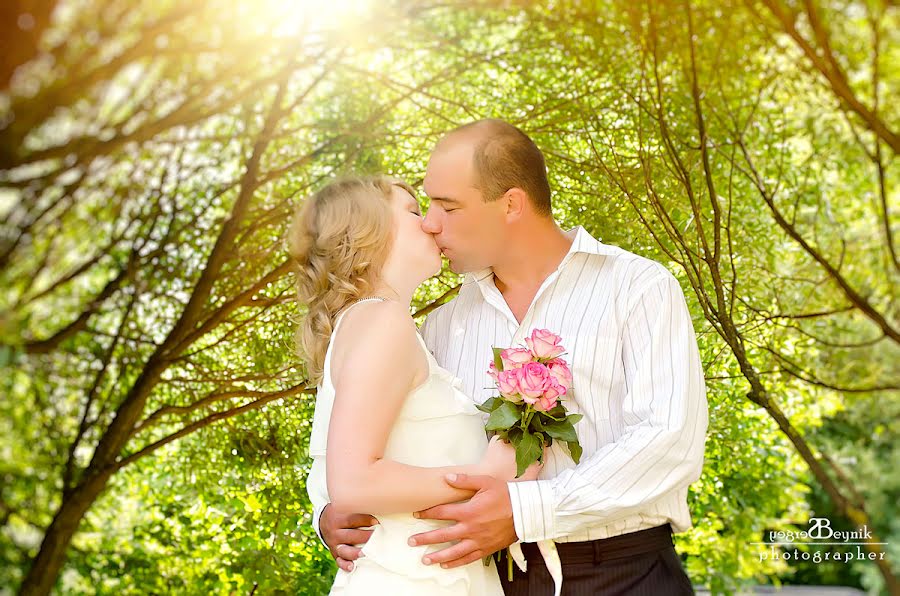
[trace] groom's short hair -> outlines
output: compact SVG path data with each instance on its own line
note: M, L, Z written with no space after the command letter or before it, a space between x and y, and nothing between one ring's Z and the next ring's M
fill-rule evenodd
M476 187L482 192L485 201L490 202L498 199L512 188L520 188L528 195L537 213L546 216L552 216L550 187L543 155L531 138L514 125L499 119L483 119L454 128L442 138L438 146L451 139L463 136L475 139L473 161Z

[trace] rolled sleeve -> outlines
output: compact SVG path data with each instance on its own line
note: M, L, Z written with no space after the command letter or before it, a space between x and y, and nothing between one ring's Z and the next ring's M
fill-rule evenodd
M553 537L555 522L554 494L549 481L534 481L509 482L508 487L512 508L516 536L523 542L534 542Z

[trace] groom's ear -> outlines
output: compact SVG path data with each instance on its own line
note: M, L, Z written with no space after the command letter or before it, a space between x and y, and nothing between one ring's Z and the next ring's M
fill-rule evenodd
M507 217L511 222L517 220L524 216L529 204L529 200L528 196L522 189L514 187L507 191L501 199L506 201Z

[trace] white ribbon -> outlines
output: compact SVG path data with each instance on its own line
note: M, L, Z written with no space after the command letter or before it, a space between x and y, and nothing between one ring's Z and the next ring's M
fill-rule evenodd
M562 576L561 562L555 542L551 540L542 540L537 542L537 545L548 570L554 581L555 589L554 596L560 596L563 581ZM527 562L522 551L520 541L510 545L508 548L510 555L522 572L527 571Z

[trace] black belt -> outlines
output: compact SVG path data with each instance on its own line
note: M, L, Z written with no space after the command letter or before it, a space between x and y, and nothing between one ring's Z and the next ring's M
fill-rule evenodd
M561 543L556 544L562 565L594 563L616 559L626 558L658 551L673 546L671 524L656 527L603 539L588 541ZM536 543L521 543L522 551L529 564L544 565L544 561Z

